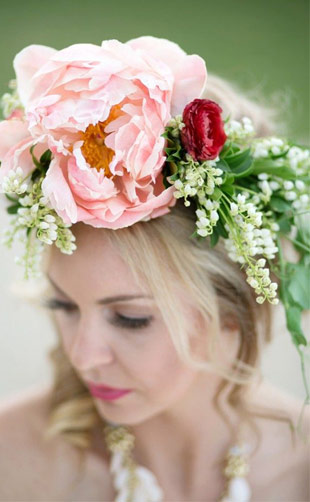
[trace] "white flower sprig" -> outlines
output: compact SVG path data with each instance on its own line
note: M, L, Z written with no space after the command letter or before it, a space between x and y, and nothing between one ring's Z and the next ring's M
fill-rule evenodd
M34 183L31 181L27 184L22 170L19 166L14 172L12 169L4 179L2 185L3 192L9 196L11 201L15 201L16 206L16 215L10 223L10 228L4 230L2 243L11 248L16 235L25 245L25 254L21 257L17 257L16 262L25 267L25 278L27 279L30 275L34 277L40 276L39 266L44 248L43 244L55 244L63 253L72 254L76 248L75 237L69 228L72 224L65 224L53 209L49 207L49 202L42 192L42 186L43 176ZM13 199L11 195L18 195L18 199Z
M254 139L251 145L251 153L254 158L267 158L271 156L275 156L280 155L288 151L289 147L288 143L280 138L276 137L270 137L268 138L262 138Z
M173 182L176 189L174 193L174 198L179 198L184 197L184 206L190 206L190 202L187 198L196 196L203 207L210 196L214 193L216 186L220 186L223 182L222 176L223 172L220 168L215 167L219 159L219 158L212 160L201 162L194 161L190 154L186 154L186 160L182 160L179 162L180 170L178 179Z
M8 175L3 178L1 189L2 193L12 193L20 195L26 192L28 188L28 184L29 183L25 182L26 178L21 167L17 167L16 170L13 169L9 171Z
M8 85L11 90L12 88L12 93L7 93L3 94L0 100L0 106L2 109L2 111L4 118L8 118L14 110L18 109L22 109L23 111L23 106L20 100L20 98L17 91L17 88L16 79L11 79Z
M219 210L219 203L210 199L204 198L204 200L200 202L201 204L200 209L196 209L196 214L198 218L196 222L197 229L197 234L203 237L205 237L212 234L213 228L217 223L219 219L218 208Z
M255 133L252 121L249 117L244 117L239 121L231 119L224 124L224 129L227 136L231 139L229 140L241 142L239 143L247 142Z
M274 222L270 222L270 228L262 228L263 218L263 213L250 201L250 197L248 191L243 193L239 193L235 201L230 204L230 209L231 221L227 220L226 227L229 236L225 241L225 246L228 252L228 256L234 261L246 266L247 281L259 296L255 299L259 303L263 303L266 299L273 304L277 304L279 300L275 298L276 294L277 284L270 281L269 274L269 269L264 267L266 262L263 258L257 261L253 258L257 255L262 256L270 260L275 258L278 248L275 243L276 231L280 227Z

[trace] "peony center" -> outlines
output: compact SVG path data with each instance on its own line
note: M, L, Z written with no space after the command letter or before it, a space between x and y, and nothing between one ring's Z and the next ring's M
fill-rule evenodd
M113 158L115 151L105 146L105 139L108 134L104 132L105 127L111 122L117 118L122 114L120 105L114 105L111 109L109 116L104 122L99 121L96 125L90 124L83 134L83 144L81 148L82 153L85 159L91 167L97 169L97 171L104 168L105 176L110 177L114 176L109 169L109 165Z

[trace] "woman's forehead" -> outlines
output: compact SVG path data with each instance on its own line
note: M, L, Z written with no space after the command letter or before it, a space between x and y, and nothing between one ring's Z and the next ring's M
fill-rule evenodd
M96 295L104 293L103 288L108 295L111 291L119 294L119 292L131 294L136 293L150 294L150 290L146 287L146 281L140 280L138 284L131 268L122 257L120 253L107 237L106 232L101 232L91 227L85 229L80 227L76 235L78 244L77 249L72 255L65 255L54 245L50 258L47 273L50 278L65 291L70 290L87 291L92 290L92 294Z

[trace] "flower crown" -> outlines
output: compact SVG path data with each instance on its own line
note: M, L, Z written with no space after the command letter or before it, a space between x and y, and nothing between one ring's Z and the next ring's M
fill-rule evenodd
M309 307L309 256L310 234L305 215L309 212L310 158L309 149L280 137L256 138L251 120L245 116L239 121L221 117L222 109L216 102L201 97L206 85L207 72L204 60L197 55L188 55L176 44L168 40L145 36L122 43L116 40L103 41L101 45L76 44L59 51L42 45L30 45L19 52L14 59L16 79L10 82L11 92L1 97L5 120L0 123L0 187L11 204L6 210L13 216L10 228L6 230L4 241L10 248L15 236L25 243L25 254L15 260L25 267L25 278L40 275L39 260L45 244L55 244L64 253L71 254L76 249L75 238L70 229L72 224L80 221L93 226L117 229L167 214L179 198L183 198L185 206L194 205L197 217L195 229L191 237L199 239L209 238L211 247L223 238L230 258L245 269L248 284L255 290L257 303L278 303L276 282L271 282L270 270L280 279L279 295L286 311L287 326L303 363L303 349L309 345L301 327L301 312ZM293 243L299 255L298 263L288 263L284 258L280 240L283 236ZM310 402L309 393L303 371L307 397Z

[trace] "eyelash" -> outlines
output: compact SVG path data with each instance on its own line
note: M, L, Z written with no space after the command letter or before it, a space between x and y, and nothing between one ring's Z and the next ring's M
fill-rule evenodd
M152 317L144 318L130 318L117 313L116 314L115 318L110 322L114 325L119 326L124 328L135 329L139 329L147 327L150 324ZM52 310L62 310L66 312L73 312L76 308L75 306L65 302L55 299L46 299L48 300L43 300L42 305L46 308Z

